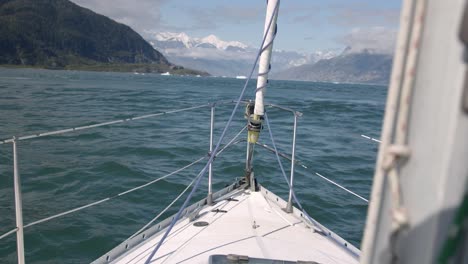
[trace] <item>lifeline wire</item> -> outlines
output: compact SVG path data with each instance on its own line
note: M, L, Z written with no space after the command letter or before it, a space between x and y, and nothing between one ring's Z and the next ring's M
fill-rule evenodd
M115 195L79 207L54 215L32 222L24 226L24 228L30 227L36 225L40 223L46 222L59 217L63 216L97 205L111 200L143 188L153 184L157 182L180 172L202 161L205 157L201 157L193 162L172 172L154 180L125 191ZM246 127L244 127L237 135L216 154L216 156L220 155L222 151L223 151L230 146L233 145L234 140L240 135L242 131L244 131ZM0 240L1 239L15 232L18 229L14 229L0 236Z
M196 179L195 177L191 182L175 199L164 209L155 217L151 220L144 226L127 239L128 240L136 236L142 232L149 226L158 219L163 214L169 209L170 209L173 204L181 197L185 194L188 189L192 186Z
M383 142L381 140L377 139L374 138L363 134L361 134L361 137L365 138L369 140L371 140L375 142L379 143Z
M216 155L211 155L207 163L197 177L198 178L194 186L181 207L172 221L168 228L155 248L150 254L144 264L149 264L156 253L159 249L166 238L180 217L181 213L187 205L190 200L198 187L201 179L205 173L208 167L212 162L215 156ZM248 84L251 79L259 58L262 52L265 41L268 34L264 34L260 47L261 47L257 55L254 63L251 70L248 78L245 83L238 100L235 105L230 117L221 135L216 146L213 151L213 153L217 153L221 143L233 119L239 105L247 88ZM269 24L265 32L268 32L271 26L274 17L278 11L278 2L270 19Z
M184 108L172 110L156 113L139 116L123 119L116 120L103 122L91 125L80 126L76 127L46 132L29 135L15 137L17 141L19 141L37 138L49 136L56 135L64 134L77 131L100 127L132 121L150 118L153 117L176 113L191 110L208 107L214 104L218 105L234 103L239 102L235 100L225 100L212 103L202 104L202 105ZM270 104L265 104L265 106L273 107L287 111L293 112L293 110L276 105ZM14 142L12 137L8 139L0 140L0 145ZM241 103L249 103L246 101L241 101Z
M238 143L239 142L234 142L242 133L247 127L248 126L244 126L232 139L232 140L228 142L225 146L216 153L215 157L216 157L221 154L224 150L230 146Z
M278 162L283 176L285 180L288 185L289 189L291 189L289 180L288 180L283 167L278 153L279 153L276 146L272 132L267 114L267 112L266 111L264 117L267 124L270 137L276 156ZM293 189L292 190L292 195L294 200L297 204L299 208L302 212L307 218L313 224L320 229L322 229L322 227L320 223L319 223L310 216L303 208L301 204L297 198Z
M0 240L10 235L11 234L15 233L18 229L19 228L15 228L5 233L0 236Z
M106 202L113 199L127 194L155 183L159 181L175 174L196 164L206 158L207 157L203 157L185 166L180 168L177 170L165 175L150 182L141 185L113 196L105 198L95 202L82 206L63 212L55 215L38 220L30 223L24 226L24 228L30 227L38 224L44 222L75 212L90 207Z
M308 221L314 225L314 228L317 228L319 232L320 232L324 233L327 229L318 222L311 217L303 208L301 204L297 198L293 189L290 188L294 201L296 202L302 213ZM266 111L264 116L267 123L268 127L269 134L275 151L276 157L282 172L284 178L289 186L290 186L289 180L287 178L285 173L280 159L278 153L269 122L268 117ZM330 237L335 241L338 241L332 235L331 237L331 232L327 231Z
M278 152L273 136L268 117L266 111L264 117L268 127L269 134L275 154L276 157L278 162L283 176L288 185L289 190L291 186L289 180L288 180L282 164ZM296 202L301 210L303 210L302 206L296 197L294 190L292 190L293 197Z
M316 175L329 182L340 188L353 195L366 202L367 203L369 203L369 200L361 196L346 188L335 182L320 174L316 172L315 173Z
M188 189L192 186L196 179L195 177L192 181L178 196L164 209L155 217L151 220L144 226L127 239L128 240L136 236L142 232L149 226L157 220L163 214L184 194L185 194ZM216 155L216 157L222 153L225 149L232 145L236 144L236 142L234 142L246 128L248 126L244 126L235 136L232 140L221 149Z
M322 175L317 172L314 172L315 174L323 179L336 186L358 198L366 202L367 203L369 203L369 200L354 192L341 185L330 179ZM290 157L283 153L275 151L276 150L272 148L265 144L262 144L257 142L256 144L268 150L273 153L277 153L280 156L290 161L291 161L291 157ZM300 162L301 161L296 160L296 164L304 168L304 169L308 169L309 168Z
M113 196L102 199L98 201L94 202L78 207L72 209L67 211L38 220L30 223L24 226L24 228L30 227L38 224L52 220L59 217L63 216L85 209L108 201L135 191L153 184L161 180L173 175L190 167L202 161L207 157L202 157L195 161L168 174L147 183L138 186ZM229 147L238 143L239 142L234 142L245 129L246 126L239 131L233 139L220 150L216 155L216 157L220 155L223 151ZM16 232L19 228L15 228L1 235L0 236L0 240ZM178 199L181 197L178 197L169 207ZM165 212L167 207L161 214ZM192 182L190 185L193 185L193 180ZM185 190L181 195L187 191ZM133 238L136 234L132 236Z
M157 116L163 116L161 115L176 113L191 110L207 107L213 105L210 103L202 105L179 109L162 112L158 113L150 114L123 119L105 122L95 124L91 125L81 126L65 129L53 131L24 136L20 136L15 139L18 141L36 138L48 136L55 135L63 134L76 131L99 127L132 121L137 120L149 118ZM14 141L13 137L12 139L0 140L0 144L12 143Z

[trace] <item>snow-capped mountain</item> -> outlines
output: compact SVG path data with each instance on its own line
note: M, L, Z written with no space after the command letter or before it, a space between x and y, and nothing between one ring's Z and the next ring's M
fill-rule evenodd
M297 67L302 65L314 63L320 60L325 59L329 59L334 57L338 55L339 53L335 51L319 51L312 53L302 53L291 51L278 50L274 50L274 55L272 58L272 62L275 64L280 64L284 65L281 70L284 70L288 68Z
M144 36L153 47L164 54L171 62L190 68L206 71L213 75L220 76L228 76L247 75L255 57L257 49L238 41L225 41L214 35L210 35L202 38L192 38L185 33L161 32L146 32ZM309 53L302 53L291 51L275 50L272 60L272 73L286 70L290 68L317 62L322 59L328 59L337 55L337 52L332 51Z
M379 84L387 84L390 77L392 61L392 55L369 51L364 51L360 52L343 52L338 56L328 59L324 59L312 64L306 64L284 70L275 74L273 78L285 80L299 80L325 82L356 83Z
M225 41L221 40L216 36L211 34L211 35L208 36L199 40L200 41L203 43L207 43L211 44L217 48L217 49L221 49L225 50L231 48L247 49L249 47L248 46L240 42L236 41Z
M163 32L154 34L148 32L148 38L150 39L150 43L154 46L160 46L157 44L163 44L163 46L167 46L168 49L169 48L173 47L174 48L180 48L184 47L187 48L191 48L195 46L196 45L195 40L191 38L186 34L182 32L182 33ZM173 43L175 45L169 45ZM162 47L162 48L166 48L166 47Z
M148 34L148 38L152 43L155 47L162 46L165 48L179 48L182 46L188 49L193 48L199 47L206 48L215 48L221 50L226 50L230 48L245 49L249 46L238 41L224 41L220 39L216 36L212 34L207 36L203 38L193 38L189 37L186 33L161 32L159 33ZM172 44L174 45L168 45L168 43Z
M349 46L342 50L318 51L309 53L274 49L272 60L271 78L282 79L303 80L333 82L331 81L359 83L386 83L390 72L391 64L391 55L383 54L381 50L371 49L367 47L353 47ZM184 33L158 32L147 32L145 37L155 49L162 52L171 62L189 68L206 71L215 76L229 76L248 75L258 49L237 41L225 41L214 35L198 38L193 38Z

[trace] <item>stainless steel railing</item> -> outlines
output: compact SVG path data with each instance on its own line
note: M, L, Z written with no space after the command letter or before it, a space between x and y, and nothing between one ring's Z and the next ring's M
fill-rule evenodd
M55 135L59 135L79 131L118 124L133 121L187 111L195 110L207 107L210 107L210 146L208 155L220 155L225 149L242 141L237 139L246 128L244 127L222 148L216 153L211 153L213 150L213 139L215 119L215 108L219 105L224 105L236 103L239 101L230 100L228 101L222 101L194 106L168 111L149 114L122 119L82 126L29 135L14 137L0 141L0 145L5 144L12 144L13 152L13 168L16 228L0 235L0 240L16 233L18 263L25 263L24 233L24 229L53 219L79 211L127 194L155 183L160 180L175 174L196 164L207 157L202 157L187 165L161 177L144 184L137 186L115 195L51 216L24 225L23 220L23 216L21 183L18 156L18 147L19 141L28 140ZM266 107L273 108L288 112L294 115L293 132L293 142L290 156L280 153L276 150L264 144L256 143L260 146L281 156L291 161L291 170L289 184L289 193L286 211L292 211L292 205L294 192L293 187L295 167L296 163L306 169L309 168L295 159L296 147L296 139L298 118L302 116L302 113L288 108L272 104L265 104ZM212 186L213 171L210 163L208 178L208 191L206 200L208 205L212 202L212 197L213 193ZM357 197L363 201L368 202L368 200L331 180L318 173L314 173L319 177ZM241 101L241 103L247 105L250 101Z
M8 139L0 140L0 145L5 144L12 144L13 152L13 168L16 228L0 235L0 240L16 233L18 263L22 264L25 263L24 232L25 228L35 225L94 206L137 190L147 186L189 167L199 162L205 158L205 156L169 174L147 183L133 188L113 196L91 203L51 216L24 225L23 220L23 213L21 183L18 159L18 145L20 141L28 140L50 136L58 135L118 124L177 113L209 107L211 112L210 125L210 144L209 155L213 155L213 140L215 113L215 109L217 105L223 105L236 103L239 101L231 100L226 101L222 101L167 111L137 116L121 119L97 123L96 124L80 126L64 129L22 136L14 136ZM294 139L296 136L297 117L303 114L288 108L272 104L267 104L266 107L275 108L284 111L290 112L294 114ZM208 194L207 199L208 205L212 200L212 168L210 163L208 182ZM245 126L233 139L214 155L218 155L228 147L238 142L234 142L245 129ZM291 174L291 183L293 178L294 168L293 164ZM240 103L245 104L249 103L249 101L241 101ZM293 157L295 152L295 144L293 144Z

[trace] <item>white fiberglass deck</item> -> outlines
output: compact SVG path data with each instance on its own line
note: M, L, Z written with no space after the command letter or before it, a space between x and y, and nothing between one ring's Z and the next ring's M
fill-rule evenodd
M301 220L300 213L296 208L294 214L287 214L279 207L284 201L262 188L260 192L252 192L248 190L240 190L232 192L229 199L222 200L211 206L207 206L200 211L199 217L191 222L186 218L178 222L162 246L154 257L152 263L208 263L210 255L221 254L225 255L234 254L257 258L297 261L314 261L321 264L346 263L358 263L357 255L350 252L355 248L350 245L341 245L325 233L315 231L315 228ZM144 263L161 238L162 232L147 239L142 243L115 260L108 260L117 263ZM208 222L207 226L200 227L194 226L194 222Z

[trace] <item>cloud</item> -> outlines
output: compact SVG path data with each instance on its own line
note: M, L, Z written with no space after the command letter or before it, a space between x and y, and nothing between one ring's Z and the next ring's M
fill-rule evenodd
M169 24L163 19L168 14L162 14L161 7L170 0L140 0L136 1L124 0L70 0L79 5L109 17L119 22L130 26L141 34L145 34L145 31L158 29L158 31L176 31L180 32L185 31L208 30L214 31L220 27L220 20L224 26L227 24L248 24L254 21L263 21L264 10L256 7L221 6L208 7L190 6L190 2L178 7L178 15L188 19L189 23Z
M400 9L387 9L371 7L364 5L356 5L354 6L343 6L335 7L333 12L329 17L329 21L339 26L353 27L364 26L381 26L398 27L399 21Z
M142 32L146 29L156 28L162 24L162 19L160 10L160 6L168 0L141 0L137 1L121 0L70 0L73 2L81 6L92 10L97 13L105 15L119 22L130 26L137 31Z
M325 45L319 49L337 48L338 44L345 46L350 46L354 49L370 49L388 52L393 49L395 34L398 23L399 10L395 8L386 8L366 0L367 1L356 0L351 3L340 0L330 0L325 4L312 1L306 3L290 1L282 5L279 20L280 33L283 34L283 29L288 30L292 28L303 31L300 41L305 42L307 47ZM165 32L165 31L193 33L197 32L205 34L212 33L217 34L228 29L232 31L234 36L239 37L246 28L251 29L255 26L262 30L265 14L264 1L252 3L249 7L231 4L222 5L219 0L216 0L215 4L201 4L190 1L150 0L70 0L77 4L109 17L119 22L130 26L143 36L148 37L148 32ZM284 34L292 39L296 36L291 36L295 30ZM290 41L290 45L299 46ZM321 43L312 45L312 39L314 43ZM225 0L226 4L231 1ZM321 38L316 36L325 36Z
M246 61L250 62L254 60L256 53L252 51L240 52L221 50L216 49L198 48L191 48L189 49L167 49L163 50L164 53L170 55L180 57L193 58L215 60L225 60L242 61Z
M362 52L363 50L367 50L378 53L391 54L394 52L397 30L383 27L371 27L369 28L355 28L345 35L336 39L337 42L351 49L346 52Z
M245 24L251 25L252 22L263 21L264 13L264 9L254 7L246 8L248 7L228 6L216 6L212 8L194 6L190 6L183 9L194 23L181 30L216 30L219 26L217 22L222 20L223 26L230 24L234 24L238 25Z
M397 27L399 19L400 9L396 8L379 7L370 1L351 1L350 3L339 1L328 0L326 4L310 3L305 6L290 5L286 10L281 10L283 15L286 15L292 23L312 25L316 26L325 24L348 28L378 26Z
M302 39L307 40L315 40L319 39L319 37L315 36L307 36Z
M318 42L323 41L329 48L346 47L352 47L348 52L361 52L365 49L374 52L389 54L393 53L394 45L399 22L400 9L394 6L390 7L376 3L370 0L362 1L358 0L354 1L338 1L330 0L325 4L311 4L301 8L297 6L291 6L287 13L289 22L307 30L303 38L306 43ZM324 36L321 38L316 36Z
M288 3L289 5L280 8L280 20L284 20L290 24L298 24L311 25L318 26L323 24L323 18L320 14L328 11L326 7L319 6L318 3L315 3L312 1L305 6L295 2Z

